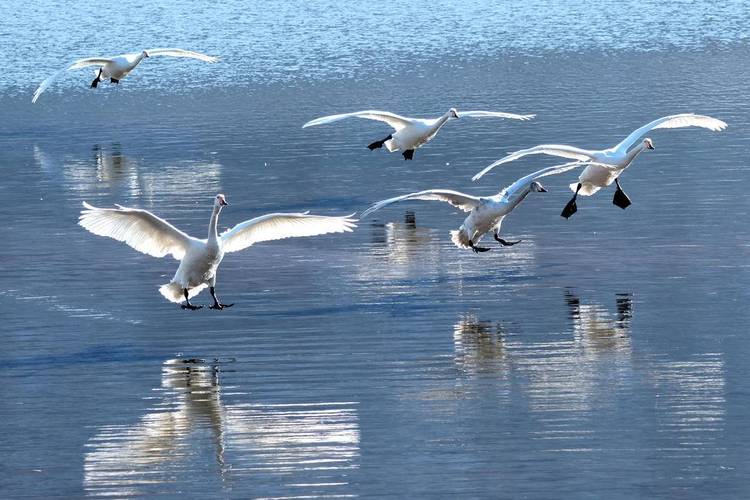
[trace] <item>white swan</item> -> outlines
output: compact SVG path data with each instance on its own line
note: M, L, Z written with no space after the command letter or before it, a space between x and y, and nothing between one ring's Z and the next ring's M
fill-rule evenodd
M641 137L651 130L665 128L700 127L719 132L728 126L725 122L708 116L686 113L659 118L637 129L617 145L605 150L588 150L566 145L541 145L514 152L486 167L471 179L475 181L497 166L528 155L543 154L585 161L590 161L618 167L613 170L594 164L588 166L579 176L579 182L569 185L575 194L560 214L567 219L577 211L576 198L578 194L589 196L595 193L600 189L615 182L617 187L613 200L614 204L624 210L632 203L620 186L618 177L633 161L645 149L655 149L650 138L646 138L634 148L628 151Z
M106 236L125 243L143 253L156 257L170 255L181 262L171 282L160 287L161 294L171 302L179 303L184 301L183 309L197 309L201 307L190 304L189 299L195 296L208 286L214 302L211 309L219 309L232 306L219 303L215 293L216 273L225 253L242 250L258 242L330 233L351 232L356 226L351 216L339 217L312 215L305 213L275 213L265 215L240 223L219 235L217 229L219 213L227 203L224 194L218 194L215 198L207 239L199 239L189 236L166 221L145 210L116 205L117 208L98 208L84 202L78 224L96 235Z
M116 84L133 70L144 58L162 56L193 58L210 63L218 62L218 58L196 52L175 48L159 48L144 50L139 53L129 53L108 58L98 57L81 59L76 61L68 67L50 76L42 82L34 94L32 103L36 102L41 94L47 89L56 78L65 72L90 66L99 66L96 77L91 84L91 88L96 88L99 82L109 78L111 82Z
M456 119L460 117L492 117L522 120L531 120L535 115L521 115L501 112L479 111L463 111L459 113L455 108L451 109L439 118L429 119L410 118L384 111L370 110L326 116L312 120L304 124L303 128L330 123L352 117L362 118L384 122L393 128L394 132L383 139L372 143L367 147L371 150L377 149L385 145L389 152L401 151L405 160L411 160L415 150L430 141L444 124L450 119Z
M475 253L487 251L491 248L475 246L484 235L493 229L494 239L504 246L511 246L521 241L509 242L499 237L500 227L504 218L517 206L521 203L530 192L544 192L548 191L536 180L542 177L558 174L587 165L590 162L572 162L564 164L545 168L521 178L495 195L487 197L478 197L450 190L428 190L409 194L388 199L378 202L362 213L362 219L373 212L393 203L406 200L432 200L448 202L466 212L471 212L457 231L451 231L452 242L460 248L471 248Z

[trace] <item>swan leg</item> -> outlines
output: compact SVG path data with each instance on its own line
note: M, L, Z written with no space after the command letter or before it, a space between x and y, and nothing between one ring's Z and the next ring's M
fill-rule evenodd
M407 150L402 153L405 160L412 160L413 158L414 153L414 149L409 149L411 150Z
M475 246L473 242L469 240L469 245L473 251L475 253L486 252L492 249L485 247L481 247Z
M613 200L613 204L621 208L622 209L626 209L632 203L628 196L624 192L621 188L620 184L618 179L614 179L617 186L617 189L614 195Z
M523 241L524 240L518 240L513 242L507 241L499 237L499 236L498 232L494 232L494 239L499 242L502 246L512 246L519 243Z
M384 143L391 139L392 139L392 135L390 133L387 137L382 140L378 141L376 141L368 145L368 149L373 150L378 149L383 147Z
M114 84L119 84L119 80L118 79L110 78L110 82Z
M197 306L190 304L188 296L188 289L186 288L182 290L185 298L185 304L181 305L182 310L183 309L196 310L201 308L204 306Z
M225 308L231 307L235 304L234 303L230 304L224 304L220 303L215 293L215 287L211 286L213 287L209 287L210 293L214 301L214 304L208 307L211 309L221 310Z
M90 86L90 88L97 88L99 82L101 77L102 72L102 68L100 68L98 73L94 80L92 82Z
M577 212L577 208L576 201L577 195L582 186L581 183L578 183L576 190L571 200L566 205L561 213L561 216L567 219L575 213Z

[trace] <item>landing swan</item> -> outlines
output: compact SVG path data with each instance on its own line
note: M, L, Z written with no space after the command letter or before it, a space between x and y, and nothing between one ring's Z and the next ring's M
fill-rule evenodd
M49 87L54 80L65 72L90 66L98 66L99 68L90 86L92 88L96 88L99 82L109 78L111 82L116 84L125 77L145 58L161 56L192 58L211 63L217 62L218 58L196 52L175 48L159 48L144 50L139 53L130 53L107 58L98 57L81 59L76 61L68 67L53 74L43 81L35 92L31 103L36 102L41 94Z
M384 144L389 152L401 151L405 160L412 160L415 150L432 140L439 130L448 120L463 117L491 117L524 120L531 120L535 115L521 115L501 112L479 111L463 111L459 114L456 108L452 108L439 118L429 119L410 118L384 111L370 110L326 116L312 120L304 124L303 128L330 123L352 117L362 118L384 122L393 128L394 132L383 139L372 143L367 147L371 150L380 149Z
M707 116L688 113L662 117L643 126L634 131L620 143L608 149L600 150L588 150L566 145L545 144L514 152L486 167L471 179L475 181L497 166L528 155L537 154L544 154L583 161L591 161L617 167L616 169L607 169L594 164L590 165L581 172L578 183L570 184L575 194L560 214L567 219L577 211L576 198L578 194L589 196L615 181L617 188L612 203L624 210L632 203L620 186L618 177L642 151L655 149L651 138L646 138L634 148L628 151L641 137L651 130L667 128L700 127L715 131L721 131L727 127L726 122Z
M225 253L239 251L259 242L295 237L319 235L329 233L351 232L356 226L351 216L337 217L313 215L306 213L276 213L264 215L240 223L219 235L217 229L219 213L227 203L224 194L218 194L215 199L210 220L207 239L198 239L190 236L148 211L116 205L117 208L98 208L84 202L78 224L96 235L109 237L122 242L143 253L156 257L170 255L181 262L171 282L160 287L161 294L168 300L175 303L186 302L181 308L194 310L203 307L190 304L189 300L208 286L214 302L211 308L219 310L234 304L221 304L215 294L216 273Z
M363 218L375 211L396 202L407 200L427 200L444 201L466 212L470 212L458 230L451 232L452 242L460 248L471 248L475 253L487 251L491 248L476 246L484 234L492 230L495 240L503 246L515 245L521 241L510 242L500 238L499 233L503 219L532 192L544 192L548 191L536 180L542 177L558 174L587 165L591 162L571 162L565 164L545 168L521 178L495 195L487 197L477 197L455 191L438 189L421 191L380 201L361 213Z

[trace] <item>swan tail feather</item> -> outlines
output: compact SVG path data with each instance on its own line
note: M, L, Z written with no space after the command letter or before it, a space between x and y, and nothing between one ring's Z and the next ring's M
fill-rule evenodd
M463 229L450 231L452 241L457 247L462 248L470 248L470 241L464 230Z
M390 139L384 143L385 146L389 152L394 152L399 150L399 148L392 139Z
M181 303L185 301L182 284L171 282L160 286L159 291L168 301L175 303ZM188 297L192 298L200 293L208 285L202 284L195 287L188 289Z

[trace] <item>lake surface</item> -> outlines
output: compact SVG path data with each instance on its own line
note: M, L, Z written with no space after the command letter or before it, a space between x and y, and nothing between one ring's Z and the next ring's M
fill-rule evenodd
M524 2L412 5L320 2L279 6L234 2L208 8L192 1L157 6L120 1L109 18L92 3L11 2L14 14L0 29L0 51L8 65L0 75L0 215L3 221L0 284L0 497L110 497L297 498L390 496L404 498L748 498L750 421L749 360L750 240L748 181L748 6L743 2ZM533 194L503 223L503 236L524 242L478 255L453 247L449 235L465 216L446 204L416 201L389 207L360 222L355 233L265 243L226 257L219 271L218 294L233 309L187 312L163 300L156 289L172 277L177 263L140 254L120 243L91 235L75 224L83 200L105 207L115 203L149 209L191 234L204 237L214 195L223 191L229 202L219 223L223 227L275 210L347 215L384 198L432 187L491 195L527 172L557 163L552 158L530 157L498 168L474 184L470 176L507 152L549 141L600 149L654 118L680 112L706 113L730 123L722 134L700 129L657 130L650 135L657 149L641 156L621 180L634 205L623 211L611 204L612 188L579 200L579 212L567 221L559 216L575 174L545 178L548 194ZM437 116L451 107L538 114L532 122L466 119L450 123L410 161L364 147L388 133L383 124L357 120L302 130L302 122L326 114L372 108L416 116ZM151 59L116 87L87 88L94 71L66 74L32 107L30 97L47 72L77 58L156 46L180 46L223 56L219 64Z

